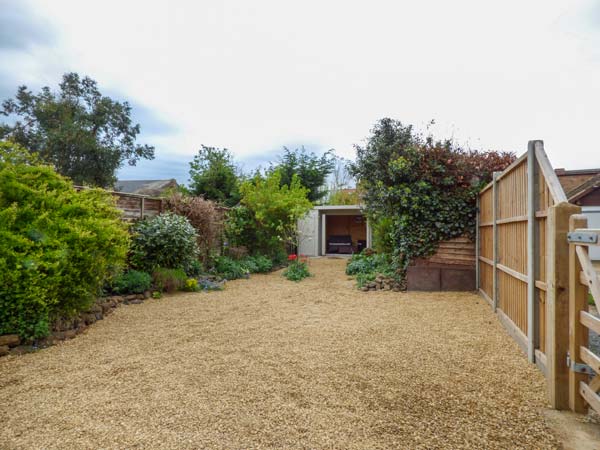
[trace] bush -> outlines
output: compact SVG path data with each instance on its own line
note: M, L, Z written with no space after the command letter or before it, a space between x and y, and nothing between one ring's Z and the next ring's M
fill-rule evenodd
M199 290L200 290L198 283L198 280L194 278L190 278L186 280L183 290L190 292L195 292Z
M247 277L249 271L247 267L239 261L237 261L229 257L225 256L218 256L214 258L214 266L213 271L219 275L226 279L231 280Z
M129 271L119 275L114 278L111 283L111 290L118 294L136 294L145 292L151 288L152 279L149 273L133 270Z
M204 269L201 262L196 259L194 259L184 268L187 275L191 277L197 277L201 275L204 271Z
M306 263L302 262L295 260L297 261L293 261L283 273L283 276L289 280L298 282L307 277L311 276Z
M43 337L48 334L50 324L55 318L72 316L90 307L96 294L109 276L117 272L124 263L128 246L127 226L120 220L121 215L111 195L101 190L90 188L77 193L69 180L59 175L49 166L38 165L33 158L28 157L26 151L12 143L0 142L0 334L14 333L26 339Z
M359 254L353 255L348 262L346 269L346 274L356 276L356 280L358 287L362 287L369 282L374 281L377 275L381 274L387 277L391 277L399 281L403 277L395 269L392 263L390 255L373 253L370 249L366 249Z
M211 250L217 248L220 243L220 238L223 230L221 214L217 209L214 203L201 197L186 196L177 191L165 199L166 208L174 213L187 218L192 226L196 229L197 235L197 241L203 262L207 261Z
M197 233L187 218L171 213L166 213L149 219L140 221L135 226L132 241L131 263L134 268L152 272L158 267L167 268L175 268L190 269L198 255Z
M261 273L267 273L271 271L273 267L273 261L269 258L265 256L261 255L259 255L254 257L254 260L256 264L257 268L256 272Z
M155 287L160 291L167 292L174 292L183 289L188 278L185 272L181 269L157 268L153 274L153 279Z
M290 184L281 185L281 173L277 170L263 176L258 174L252 179L244 182L240 189L242 194L241 205L230 210L226 224L226 234L230 244L235 247L243 246L250 250L250 254L259 253L273 258L285 249L286 244L297 245L297 220L302 217L311 209L312 205L307 198L308 190L302 186L298 177L294 175Z

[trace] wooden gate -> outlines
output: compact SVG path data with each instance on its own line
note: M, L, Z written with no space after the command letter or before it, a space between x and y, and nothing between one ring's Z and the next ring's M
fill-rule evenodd
M544 150L543 141L529 141L528 151L502 172L494 174L493 180L480 192L478 204L477 245L477 286L480 293L490 304L505 327L527 355L531 362L535 362L547 378L550 403L557 409L568 408L568 370L564 363L568 348L568 337L565 332L568 328L568 245L566 238L570 215L580 212L580 208L569 203Z
M600 320L597 311L590 311L588 300L588 291L596 308L600 300L600 279L588 253L588 245L600 245L600 230L587 229L587 218L582 215L573 215L570 220L570 232L568 238L570 245L569 255L570 277L569 337L570 342L567 362L570 370L569 379L570 408L574 411L583 413L587 410L586 403L600 414L600 397L597 393L600 389L600 357L588 347L589 329L600 335ZM592 375L596 376L589 381Z

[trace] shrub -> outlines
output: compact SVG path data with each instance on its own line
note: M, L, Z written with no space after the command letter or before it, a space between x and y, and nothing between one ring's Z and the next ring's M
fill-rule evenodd
M306 263L298 261L299 260L294 260L283 273L284 277L291 281L300 281L305 278L311 276Z
M377 275L381 274L387 277L391 277L399 281L402 277L402 273L397 271L392 263L390 255L373 253L370 249L366 249L359 254L353 255L348 262L346 269L346 274L356 276L356 280L358 287L362 287L369 282L374 281Z
M194 264L193 261L198 257L197 233L187 218L171 213L166 213L149 219L140 221L135 226L132 240L131 263L133 267L150 272L154 271L157 267L168 268L188 268Z
M117 276L112 280L111 285L112 291L118 294L132 294L143 293L151 288L152 279L149 273L133 270L128 271Z
M241 205L230 210L226 224L226 234L232 246L244 246L249 249L252 254L257 253L274 257L285 249L286 244L297 245L297 220L305 215L313 205L307 198L308 190L302 186L298 177L294 175L289 185L281 185L281 173L276 170L263 176L258 174L252 179L244 182L240 189L242 194Z
M174 213L187 218L192 226L196 229L197 235L197 242L202 260L206 262L212 249L218 247L223 229L221 214L213 202L199 197L187 196L179 192L176 192L165 199L166 208Z
M350 167L351 174L356 177L360 187L367 214L372 219L389 218L392 223L388 234L393 242L395 264L404 271L410 262L417 257L428 257L436 251L439 242L463 235L473 236L475 232L476 198L480 188L490 180L494 171L502 170L515 159L514 154L505 152L479 152L462 149L450 141L436 141L430 136L425 137L398 121L386 118L378 122L364 146L356 146L357 159Z
M168 292L174 292L183 289L188 278L184 271L181 269L157 268L153 274L153 281L155 286L159 291Z
M224 278L230 280L232 280L246 277L249 272L248 268L240 262L226 256L218 256L214 258L214 267L213 271Z
M191 277L196 277L200 276L203 272L204 270L201 262L196 259L192 259L189 264L184 268L187 275Z
M273 267L273 261L269 258L265 256L261 255L259 255L254 257L254 260L256 264L257 268L256 272L261 273L266 273L271 271Z
M124 263L128 246L127 226L120 220L121 215L111 195L101 190L93 189L77 192L69 180L59 175L49 166L38 165L33 158L29 158L26 151L12 143L0 142L0 334L15 333L25 339L42 337L48 334L50 323L60 316L71 316L91 306L95 296L110 275L115 274Z
M185 282L184 290L190 292L195 292L199 290L198 280L194 278L188 278Z

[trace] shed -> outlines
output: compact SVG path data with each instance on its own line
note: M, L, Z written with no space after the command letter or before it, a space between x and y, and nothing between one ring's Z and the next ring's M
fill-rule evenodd
M371 229L367 218L359 205L329 205L314 207L306 216L298 221L299 241L298 253L310 256L339 255L349 255L359 252L364 248L371 246Z

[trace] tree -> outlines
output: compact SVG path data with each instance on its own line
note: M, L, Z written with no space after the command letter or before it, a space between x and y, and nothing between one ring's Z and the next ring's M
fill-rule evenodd
M271 171L278 170L280 173L282 186L285 185L290 186L294 175L298 177L301 184L308 189L308 199L314 203L320 202L327 194L325 187L328 175L332 172L335 166L335 157L333 150L329 150L319 157L313 152L308 153L304 147L293 150L284 147L284 153L279 159L278 163L270 168Z
M239 187L238 170L233 160L233 156L229 150L225 148L221 149L202 145L198 153L190 164L190 190L193 195L202 196L207 200L211 200L229 206L234 206L239 203L240 197Z
M259 253L273 257L282 252L286 244L297 245L297 220L305 215L312 208L312 203L307 199L308 189L302 186L298 176L294 175L289 186L281 183L281 174L278 169L267 173L265 177L257 174L251 179L244 182L241 187L242 198L239 206L229 212L227 224L227 235L233 245L240 246L245 246L253 253Z
M46 86L36 95L25 86L19 87L15 98L4 101L0 110L0 114L17 118L13 124L0 123L0 139L9 139L27 148L38 156L45 162L54 166L59 173L72 179L74 183L106 187L111 187L116 179L115 174L125 161L130 165L135 165L139 159L154 159L154 147L135 143L140 130L139 124L133 125L131 119L131 106L126 102L121 103L101 94L95 81L87 77L81 78L75 73L66 73L56 93Z
M357 158L351 169L352 174L357 177L368 215L374 224L385 224L382 230L388 234L394 246L395 260L400 269L404 269L414 258L428 256L435 252L439 242L465 234L473 236L475 231L476 197L483 184L489 181L494 171L502 170L514 160L514 154L506 152L480 152L459 148L450 141L435 141L431 136L425 137L415 132L412 126L405 126L401 122L386 118L377 123L364 147L356 146ZM384 235L379 240L387 240Z

